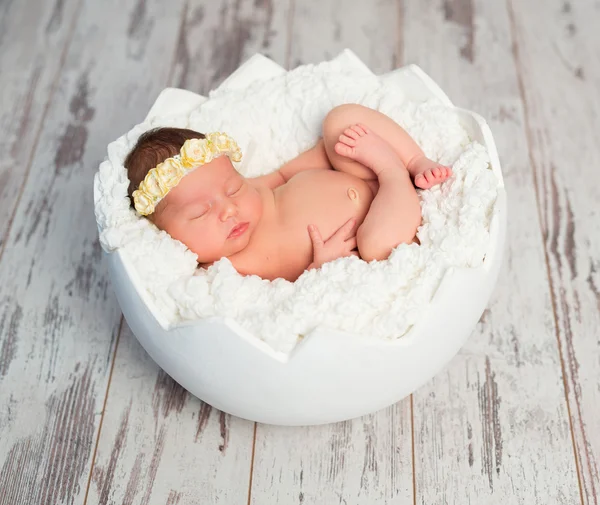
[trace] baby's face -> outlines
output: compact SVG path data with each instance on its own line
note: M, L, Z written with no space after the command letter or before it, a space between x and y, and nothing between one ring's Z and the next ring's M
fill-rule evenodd
M197 255L199 263L210 263L239 252L246 247L262 215L262 201L258 190L237 172L227 156L220 156L211 162L196 169L181 180L158 205L152 220L156 225L184 244Z

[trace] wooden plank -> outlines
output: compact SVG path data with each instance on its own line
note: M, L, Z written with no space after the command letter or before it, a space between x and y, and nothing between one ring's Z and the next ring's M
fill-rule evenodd
M255 425L219 412L190 395L155 365L126 328L116 356L88 499L88 503L173 504L247 503ZM169 85L205 92L213 88L246 58L256 51L263 50L267 54L276 55L275 60L282 63L287 34L287 4L249 1L224 2L216 8L204 1L191 1L185 12L178 37Z
M297 503L303 505L313 505L334 503L364 505L379 503L412 503L413 485L410 415L410 401L406 400L374 414L355 420L323 426L294 428L257 425L257 431L251 497L251 504L280 503Z
M334 57L346 48L350 49L376 73L382 73L399 66L401 35L399 28L400 24L401 0L377 0L359 3L351 3L340 0L328 0L316 2L304 2L296 0L293 6L292 39L291 44L290 63L292 68L304 63L316 63Z
M254 465L251 494L251 504L280 503L320 504L325 503L371 504L376 503L412 503L413 495L412 450L410 404L408 399L378 413L360 419L332 425L300 428L282 428L263 425L257 425ZM299 63L318 62L333 56L346 47L352 48L373 70L383 72L394 68L397 60L396 50L398 38L398 6L396 2L352 3L330 0L316 3L295 2L290 60L294 66Z
M33 0L26 2L3 2L0 6L0 126L2 133L0 137L0 213L0 256L11 223L15 207L30 168L32 154L36 145L48 102L53 95L57 77L63 62L61 57L70 38L79 0L67 0L52 2L41 0Z
M475 110L488 119L496 139L503 164L508 196L509 222L505 263L490 306L464 349L448 368L414 395L416 501L423 504L438 503L578 503L580 499L551 304L528 151L525 142L525 120L513 58L511 31L506 5L502 2L472 2L468 0L434 1L405 3L405 61L418 63L434 78L458 105ZM536 14L524 26L544 24ZM537 87L531 86L532 94L543 87L541 81ZM534 54L519 41L519 49Z
M99 2L88 0L83 4L57 90L57 97L50 106L31 169L0 266L0 333L2 337L0 382L0 504L83 503L89 480L92 459L121 316L110 287L97 239L97 230L93 215L92 178L106 152L106 144L141 118L167 80L168 69L161 62L172 59L184 1L163 2L159 0L110 0Z
M222 413L201 402L187 392L159 369L139 344L129 329L125 326L120 342L93 472L87 503L100 504L116 503L135 504L171 503L175 504L246 503L251 463L254 424Z
M600 366L600 222L597 209L600 198L600 178L598 174L600 117L600 36L597 29L600 18L600 4L592 0L578 2L552 0L539 8L530 3L509 2L517 49L515 55L521 76L520 85L524 101L528 137L535 174L534 185L537 193L557 327L583 499L584 504L597 504L600 500L600 389L598 385Z
M190 4L178 41L174 69L170 85L187 89L204 94L217 86L247 59L255 53L260 52L284 67L287 62L287 56L289 32L290 0L227 0L219 2L218 6L199 0L194 0Z

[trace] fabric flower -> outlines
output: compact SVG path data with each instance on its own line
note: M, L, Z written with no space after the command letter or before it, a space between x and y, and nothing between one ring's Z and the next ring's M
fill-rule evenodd
M241 151L238 145L232 138L225 134L220 132L214 132L208 134L206 138L210 142L216 147L219 152L223 152L229 155L230 159L237 162L241 160Z
M186 172L183 167L181 161L174 158L170 158L158 165L155 169L162 183L166 188L171 189L177 185Z
M186 141L181 149L181 161L183 166L187 168L191 168L195 166L211 162L213 157L211 152L210 147L205 139L190 139Z
M149 171L144 180L139 186L139 190L143 192L150 197L161 198L165 196L169 188L165 187L160 177L155 168Z
M142 191L141 190L137 190L133 192L134 205L137 211L142 215L148 215L153 213L155 208L154 204L154 200Z

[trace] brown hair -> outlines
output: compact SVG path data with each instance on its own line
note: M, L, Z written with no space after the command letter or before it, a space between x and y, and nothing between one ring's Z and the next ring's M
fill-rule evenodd
M128 189L128 194L133 205L132 193L137 189L146 176L149 171L165 160L179 153L181 148L187 139L201 138L205 138L204 134L192 130L186 129L164 127L150 130L140 136L137 143L128 155L124 163L130 182Z

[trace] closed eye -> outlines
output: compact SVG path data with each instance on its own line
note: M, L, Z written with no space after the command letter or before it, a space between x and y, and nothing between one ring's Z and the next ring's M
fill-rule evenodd
M201 218L205 216L209 213L210 209L210 207L208 207L201 210L193 215L192 219L197 219Z
M233 190L229 192L229 196L234 196L240 193L244 186L244 185L243 181L242 184L240 186Z

